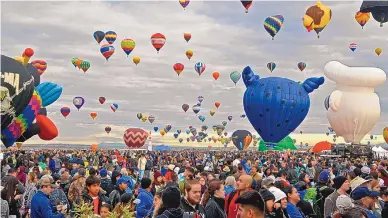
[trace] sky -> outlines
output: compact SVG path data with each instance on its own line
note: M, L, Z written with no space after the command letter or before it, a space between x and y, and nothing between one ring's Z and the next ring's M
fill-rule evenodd
M247 13L239 1L192 1L184 11L178 1L128 1L124 2L1 2L1 53L11 57L20 56L26 47L34 48L35 53L32 59L44 59L49 65L40 80L58 83L63 87L63 92L58 101L48 107L48 115L55 123L59 130L59 136L54 140L46 142L34 137L25 143L65 143L78 144L109 143L122 143L123 132L129 127L139 127L150 131L155 125L161 129L169 123L172 127L171 132L162 138L159 133L153 133L153 144L178 145L172 135L178 128L184 132L190 125L199 128L202 124L212 126L226 120L230 114L234 119L226 125L226 131L231 134L236 129L246 129L257 135L248 120L239 117L244 113L242 97L246 89L241 79L235 86L229 77L230 71L240 71L249 64L260 77L276 76L289 78L296 81L303 81L310 77L324 76L323 67L328 61L337 60L349 66L361 66L378 67L388 73L388 24L381 28L372 17L363 30L353 17L358 10L362 1L323 1L332 11L332 19L317 39L315 32L306 32L301 20L307 8L316 3L307 1L295 2L254 2ZM323 101L335 89L335 83L326 78L325 84L310 94L311 106L307 117L291 136L295 141L312 144L324 140L332 140L332 136L326 137L329 125ZM388 123L388 82L376 89L381 105L381 117L370 133L378 137L372 143L382 143L381 131ZM118 36L114 44L116 51L107 62L100 52L100 45L93 39L93 33L98 30L105 31L114 30ZM285 20L282 28L273 41L262 25L265 17L282 14ZM198 96L204 97L200 113L207 118L203 124L191 110L185 114L181 108L182 104L196 105ZM163 33L168 40L158 54L149 41L151 35L158 32ZM120 47L120 41L125 38L134 39L137 45L128 58ZM86 73L74 68L70 60L75 57L90 61L91 67ZM139 112L157 117L153 124L140 122L135 115ZM83 96L86 102L78 112L71 101L75 96ZM206 71L199 77L193 66L198 60L206 64ZM184 64L186 68L178 78L172 67L177 62ZM71 113L65 120L59 109L64 106L71 107ZM267 62L275 62L278 66L272 74L266 67ZM212 118L209 114L217 100L221 105ZM185 55L186 49L192 49L195 53L190 62ZM301 60L308 65L303 73L296 67ZM141 56L141 61L137 67L132 61L132 56ZM358 44L357 50L353 53L348 46L352 41ZM184 32L192 33L192 37L188 44L183 37ZM117 103L120 107L114 114L110 108L111 103ZM220 72L220 78L215 82L212 76L213 71ZM380 46L384 52L378 57L373 50ZM102 105L97 101L100 96L106 97L106 102ZM90 112L98 112L97 119L91 120ZM109 135L103 129L108 125L113 129ZM196 142L184 145L199 146Z

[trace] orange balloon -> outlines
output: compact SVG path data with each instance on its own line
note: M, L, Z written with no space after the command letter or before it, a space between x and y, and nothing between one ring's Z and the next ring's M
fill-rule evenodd
M97 117L97 113L95 112L91 112L90 115L92 118L92 119L96 119L94 118Z
M184 33L184 40L185 38L186 42L190 42L189 41L191 38L191 34L189 33Z
M84 61L81 59L77 59L75 62L77 67L80 69L81 65L81 63Z
M213 72L213 77L215 80L219 80L218 79L220 75L219 72Z
M36 123L38 123L40 128L40 133L37 135L43 140L51 140L57 137L59 133L59 132L56 126L47 116L41 115L37 115L35 119L36 119Z
M375 52L378 56L382 53L382 49L381 48L377 48L376 47Z
M220 102L215 102L215 105L218 109L221 104L220 103Z
M96 144L92 144L90 148L91 148L92 151L97 151L98 149L98 145Z

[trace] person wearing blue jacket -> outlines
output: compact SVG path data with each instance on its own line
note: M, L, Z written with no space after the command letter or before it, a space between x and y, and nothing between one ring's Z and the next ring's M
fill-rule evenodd
M53 213L54 209L51 204L49 198L49 197L54 190L56 186L53 179L49 177L43 177L38 183L40 187L40 189L33 197L31 201L31 217L38 218L64 218L66 213L65 209L63 211L60 205L57 208L59 212L61 209L61 213L57 214Z
M141 181L141 187L139 190L138 198L140 201L140 203L136 205L136 218L151 217L152 217L153 209L153 195L151 194L152 182L150 178L143 177Z
M50 170L52 173L53 174L57 173L56 172L55 159L54 161L53 156L50 156L49 162L49 166L48 166Z

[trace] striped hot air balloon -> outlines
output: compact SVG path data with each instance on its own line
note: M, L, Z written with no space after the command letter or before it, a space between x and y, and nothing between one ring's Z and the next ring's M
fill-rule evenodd
M117 37L117 34L113 31L109 31L105 33L105 37L106 41L110 44L113 44Z
M114 46L113 46L109 44L105 44L101 46L100 50L101 54L106 58L107 62L108 60L113 54L115 50Z
M166 41L166 37L162 34L160 33L156 33L151 36L151 42L154 47L157 51L158 54L159 51L164 45Z
M201 62L197 62L194 67L196 71L199 75L200 77L201 75L205 70L206 68L206 65L205 64Z
M264 22L264 27L267 32L272 36L272 40L273 40L275 36L280 30L282 26L284 21L284 17L281 15L274 15L276 16L271 16L266 18Z
M66 118L70 113L70 111L71 111L69 107L62 107L60 110L61 114Z
M267 63L267 68L272 72L270 73L274 72L272 71L275 70L276 66L276 63L272 62L268 62L270 63Z
M130 128L126 130L123 136L124 143L129 147L127 148L138 148L142 147L145 143L148 137L148 132L142 129L138 128Z
M230 73L230 79L234 82L235 86L237 83L241 78L241 74L239 72L235 71L234 71Z
M45 71L47 69L47 65L46 61L42 60L35 60L30 63L37 69L37 70L40 75L42 75Z
M135 41L131 39L123 39L121 42L121 47L126 54L127 56L132 52L136 45Z
M357 44L355 43L350 43L349 45L349 49L354 52L356 50L357 46Z

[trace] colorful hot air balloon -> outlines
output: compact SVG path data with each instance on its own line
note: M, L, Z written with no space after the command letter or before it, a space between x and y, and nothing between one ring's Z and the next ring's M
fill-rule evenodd
M222 121L222 125L225 127L227 125L227 121Z
M183 141L183 139L181 138L179 138L179 142L182 143Z
M167 133L168 132L171 130L172 126L170 125L166 125L164 129Z
M113 31L109 31L105 33L105 37L106 41L110 44L113 44L117 37L117 34Z
M187 112L188 108L189 110L189 105L188 104L184 104L183 103L182 108L184 111L185 112Z
M274 15L276 16L271 16L266 18L264 22L264 27L267 32L272 36L272 40L274 40L275 35L279 32L282 26L284 21L284 17L281 15Z
M95 112L91 112L90 115L91 116L93 120L97 117L97 113Z
M136 45L135 41L131 39L123 39L121 42L121 47L126 54L128 58L128 55L132 52Z
M157 51L158 54L159 51L164 45L166 41L166 37L162 34L160 33L156 33L151 36L151 42L154 47Z
M191 38L191 34L189 33L184 33L184 39L186 40L187 44Z
M212 116L216 113L215 112L214 110L210 110L209 114Z
M366 13L370 12L375 20L380 23L380 27L383 27L383 23L384 23L388 22L388 2L386 1L363 1L363 2L360 8L360 12Z
M94 39L99 43L105 38L105 33L101 31L95 31L93 35Z
M299 70L302 72L306 67L307 66L306 63L302 62L299 62L297 65Z
M141 58L138 56L134 56L133 59L133 63L135 63L136 67L140 62Z
M245 130L236 130L232 135L232 141L234 145L235 145L237 149L241 151L242 150L246 150L252 141L252 135L249 131Z
M40 75L42 75L45 71L47 69L47 65L46 61L42 60L35 60L30 63L37 69L37 70Z
M155 116L151 115L149 116L148 117L148 121L152 124L155 120Z
M101 104L105 104L103 103L107 100L106 99L105 97L99 97L99 99L98 99L100 103Z
M114 103L113 104L112 103L110 107L113 112L115 112L118 108L118 104Z
M198 96L198 98L197 99L199 103L202 103L204 99L204 97L202 96ZM199 104L199 106L200 106L200 105Z
M137 113L137 117L140 121L141 120L143 116L142 113Z
M173 68L177 74L179 76L182 72L184 69L184 65L180 63L175 63L173 66Z
M248 13L248 10L251 6L253 2L253 0L241 0L241 2L243 6L245 9L245 13Z
M83 97L76 97L73 99L73 103L78 110L78 112L80 108L84 105L85 101Z
M107 126L106 125L105 130L108 135L111 131L111 127L110 126Z
M113 46L109 44L105 44L101 46L100 50L101 54L106 58L107 62L108 60L113 54L115 50L114 46Z
M358 11L355 15L355 19L359 24L362 28L363 30L363 28L369 20L370 18L370 12L365 13Z
M76 67L77 65L78 69L81 69L81 64L83 60L78 58L75 62L76 62Z
M71 61L74 67L76 68L77 66L76 62L78 59L79 58L75 58L75 57L71 59Z
M205 121L206 117L202 115L198 116L199 120L201 120L203 123Z
M384 139L387 144L388 144L388 127L385 127L383 130L383 134L382 134Z
M221 103L219 102L215 102L215 107L218 109L220 107Z
M186 53L187 58L190 60L191 59L193 55L193 51L191 50L187 50Z
M84 73L86 73L86 72L90 67L90 62L88 61L82 61L81 64L81 66L80 66Z
M184 8L184 11L185 9L188 5L190 2L190 0L179 0L180 5Z
M214 71L212 75L214 79L214 80L218 80L218 79L220 75L220 73L216 71L215 72Z
M356 50L357 46L357 44L355 43L350 43L349 45L349 49L354 52Z
M375 53L379 56L382 52L382 48L376 48L375 51Z
M126 145L130 148L138 148L142 147L145 143L148 137L148 131L138 128L130 128L126 130L123 136L123 139Z
M270 63L267 63L267 68L272 72L270 73L274 72L272 71L275 70L276 66L276 63L272 62L268 62Z
M233 117L234 116L229 115L228 118L229 121L232 121Z
M196 105L194 105L193 104L192 109L195 114L198 114L200 110L200 106Z
M200 77L201 75L205 70L206 68L206 65L201 62L197 62L194 66L194 67L196 71L199 75Z
M238 71L234 71L230 73L230 78L235 84L235 86L240 79L241 77L241 75Z
M302 20L304 26L307 30L309 33L312 29L313 30L317 33L317 37L319 38L319 34L326 26L330 21L331 19L332 13L330 8L318 1L316 4L312 6L307 9L304 16Z
M60 111L62 115L62 116L66 118L70 113L70 111L71 111L69 107L62 107L60 110Z

